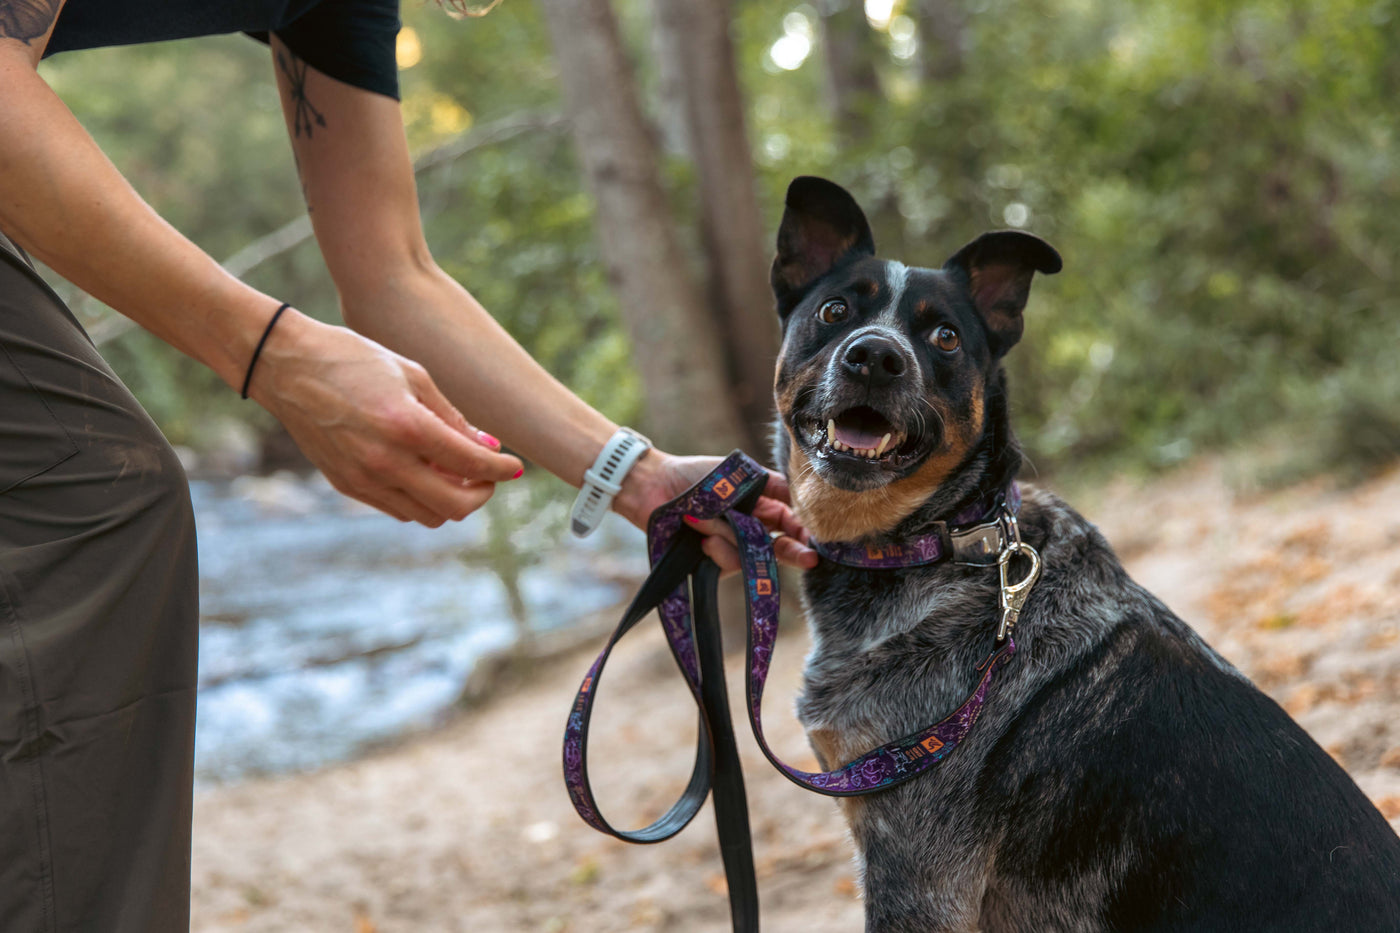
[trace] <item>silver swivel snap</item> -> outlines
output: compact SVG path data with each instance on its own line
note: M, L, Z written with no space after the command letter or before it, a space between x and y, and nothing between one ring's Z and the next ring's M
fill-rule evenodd
M1000 582L999 599L1001 617L995 640L999 644L1008 637L1018 620L1019 615L1032 588L1038 580L1041 569L1041 560L1037 551L1031 546L1022 542L1013 516L1010 521L1013 533L998 557ZM1030 565L1024 577L1019 582L1011 583L1011 559L1018 554L1023 554L1029 559Z

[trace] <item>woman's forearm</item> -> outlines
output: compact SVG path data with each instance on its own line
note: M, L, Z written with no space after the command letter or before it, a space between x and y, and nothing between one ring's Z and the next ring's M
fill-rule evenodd
M17 43L0 39L0 227L58 273L213 370L231 387L242 387L256 345L277 306L274 300L237 280L152 211L112 165L34 69L30 50ZM520 461L500 453L445 400L420 366L343 328L328 326L293 311L280 320L261 354L249 394L277 417L336 488L399 518L433 525L464 517L488 498L496 482L518 475Z
M253 346L276 303L235 278L157 215L129 185L18 48L0 48L0 227L56 272L212 369L232 387L241 383Z
M526 458L576 486L618 425L580 399L540 366L462 286L429 261L381 278L374 287L342 292L342 310L347 323L366 336L424 364L446 396L480 426L495 435ZM647 461L634 469L645 473Z

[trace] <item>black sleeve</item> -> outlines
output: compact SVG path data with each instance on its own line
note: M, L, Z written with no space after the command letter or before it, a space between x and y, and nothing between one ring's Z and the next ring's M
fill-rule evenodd
M333 78L363 89L399 99L396 52L396 40L400 25L397 0L323 0L290 23L272 31L295 54L312 67ZM256 38L267 42L266 34L249 33Z

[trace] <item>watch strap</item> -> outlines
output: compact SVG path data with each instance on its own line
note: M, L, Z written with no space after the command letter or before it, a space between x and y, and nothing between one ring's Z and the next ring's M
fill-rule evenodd
M586 537L598 527L616 495L620 492L623 479L635 464L653 445L647 438L628 428L621 428L611 437L592 465L584 474L582 486L571 511L571 530L577 537Z

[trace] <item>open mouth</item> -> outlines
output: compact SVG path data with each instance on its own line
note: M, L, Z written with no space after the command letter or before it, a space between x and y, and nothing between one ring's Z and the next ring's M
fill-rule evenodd
M900 465L912 452L917 442L877 410L868 406L857 406L829 416L824 424L814 420L807 425L805 438L813 450L844 462L857 461L885 465Z

